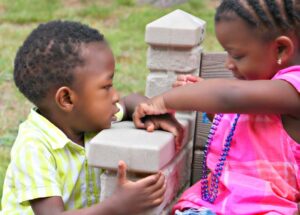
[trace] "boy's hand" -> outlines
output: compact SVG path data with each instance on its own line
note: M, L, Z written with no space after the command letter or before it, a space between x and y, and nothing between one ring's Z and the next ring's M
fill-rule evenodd
M120 161L118 167L118 182L117 189L114 196L115 197L117 214L135 214L143 212L148 209L160 205L163 201L165 190L165 179L164 175L160 172L154 175L152 175L134 182L128 180L126 174L126 164L122 161Z
M202 78L197 76L192 75L188 74L190 75L178 75L176 80L172 85L173 88L183 86L187 84L195 83L203 80Z
M175 136L175 148L176 152L180 150L182 143L184 132L184 130L180 123L177 121L173 114L162 114L164 115L152 116L148 116L144 117L143 121L146 129L149 133L155 130L160 129L170 132Z

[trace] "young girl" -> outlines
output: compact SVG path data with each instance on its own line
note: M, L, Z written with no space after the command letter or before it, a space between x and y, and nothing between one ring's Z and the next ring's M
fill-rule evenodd
M134 115L136 127L145 127L141 120L146 115L157 115L175 110L192 110L216 113L204 152L203 173L202 179L185 192L174 207L173 213L178 214L207 214L211 213L237 215L248 214L292 214L296 212L299 199L300 178L299 174L300 154L300 65L299 37L300 25L300 1L292 0L273 1L269 0L223 0L217 10L215 18L216 35L218 40L228 53L226 67L232 71L236 79L232 80L225 79L195 80L188 78L187 82L198 82L173 89L138 106ZM181 81L174 86L182 85Z

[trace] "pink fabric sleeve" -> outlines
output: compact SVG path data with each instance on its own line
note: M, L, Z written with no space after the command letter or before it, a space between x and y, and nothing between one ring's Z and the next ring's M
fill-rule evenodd
M279 71L272 79L273 80L284 80L288 82L300 93L300 66L293 66Z

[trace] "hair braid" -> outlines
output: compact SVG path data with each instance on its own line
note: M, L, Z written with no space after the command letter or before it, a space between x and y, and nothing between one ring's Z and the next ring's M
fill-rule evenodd
M248 4L251 6L258 17L265 25L269 27L273 27L273 25L271 21L268 17L266 13L261 6L258 0L247 0Z
M284 5L285 11L287 18L288 22L294 24L295 22L295 15L293 5L293 1L291 0L284 0Z
M277 25L281 28L285 29L290 28L289 24L285 21L282 18L279 8L276 2L274 1L276 0L265 0L265 4L266 4L271 15L272 15L273 19L276 24Z
M218 7L215 18L215 22L216 20L217 22L221 20L221 15L227 12L233 11L239 16L245 20L246 22L252 26L257 26L257 24L254 19L251 15L238 1L234 0L223 0L220 6L221 7Z

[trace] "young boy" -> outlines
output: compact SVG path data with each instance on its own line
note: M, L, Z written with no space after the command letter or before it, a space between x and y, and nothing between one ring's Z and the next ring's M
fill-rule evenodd
M18 135L11 152L11 162L6 173L2 203L2 214L52 214L102 214L106 215L121 214L134 214L158 205L162 202L165 189L164 184L164 177L160 172L135 182L127 181L126 176L126 167L124 162L120 161L118 169L118 187L111 198L99 203L100 181L101 170L88 166L85 151L87 145L87 133L98 132L111 126L111 121L115 120L115 114L119 111L117 104L119 97L113 86L113 80L115 65L113 54L103 36L96 30L76 22L60 21L53 21L39 26L29 36L19 50L15 60L14 79L19 90L37 107L32 109L26 121L20 125ZM180 127L172 118L148 120L149 130L160 127L179 135ZM142 98L136 95L132 95L119 102L127 109L123 111L130 117L134 107Z

